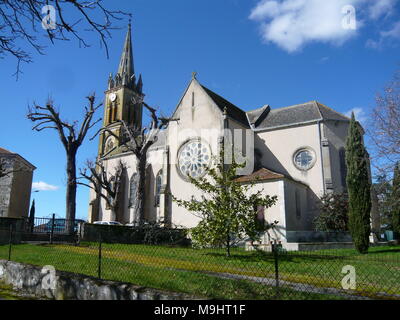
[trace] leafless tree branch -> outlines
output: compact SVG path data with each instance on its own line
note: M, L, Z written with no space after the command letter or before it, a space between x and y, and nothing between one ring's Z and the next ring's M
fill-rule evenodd
M131 14L116 10L112 10L108 9L103 6L103 0L88 1L72 0L0 0L0 58L10 55L17 59L17 64L16 77L21 73L20 64L32 62L32 50L39 54L45 54L45 47L39 37L41 35L54 44L55 40L68 41L72 39L77 39L85 48L91 45L85 41L84 32L95 32L99 37L102 44L105 47L107 59L109 55L107 42L111 35L110 31L118 28L114 27L114 23ZM42 13L43 8L49 5L55 7L55 19L53 28L42 28L42 21L46 21L46 17L49 12Z

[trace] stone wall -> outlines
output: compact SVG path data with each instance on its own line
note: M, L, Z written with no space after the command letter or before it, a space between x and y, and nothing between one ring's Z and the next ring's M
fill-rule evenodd
M312 242L352 242L352 239L349 233L345 232L331 232L309 231L287 231L287 242L299 243Z
M127 283L100 280L95 278L67 272L55 271L55 273L48 272L49 269L44 269L41 267L25 264L0 260L0 281L8 285L12 285L15 289L40 297L59 300L192 300L197 298L189 295L159 290L142 287Z
M10 173L10 174L4 177L0 178L0 218L3 217L8 217L10 198L11 200L11 193L12 185L13 173Z

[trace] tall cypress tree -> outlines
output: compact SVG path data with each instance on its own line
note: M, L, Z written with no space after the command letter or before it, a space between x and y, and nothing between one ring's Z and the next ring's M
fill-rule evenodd
M347 175L346 180L348 189L349 201L349 229L357 251L364 254L368 252L369 244L369 237L371 230L370 220L371 202L371 185L369 173L369 164L368 155L363 143L363 139L361 129L355 118L354 113L352 113L348 136L346 143L346 153Z
M394 171L392 189L391 202L392 208L391 213L393 230L398 233L400 233L400 162L398 162L395 167Z

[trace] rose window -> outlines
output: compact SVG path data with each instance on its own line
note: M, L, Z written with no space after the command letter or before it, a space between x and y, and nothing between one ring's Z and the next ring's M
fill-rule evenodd
M203 142L199 140L191 140L183 145L180 149L178 156L178 167L181 174L185 177L191 176L193 178L197 178L202 177L205 173L206 169L209 165L211 161L211 152L209 146Z

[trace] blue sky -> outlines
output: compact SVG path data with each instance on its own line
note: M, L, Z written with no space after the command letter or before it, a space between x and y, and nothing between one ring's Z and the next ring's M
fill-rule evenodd
M400 63L400 5L398 0L284 0L280 1L236 0L170 0L118 0L104 2L107 6L133 13L133 37L135 68L137 73L142 73L147 103L158 107L166 116L172 112L191 77L192 71L197 71L199 81L245 110L251 110L267 104L277 108L313 100L317 100L343 113L355 110L362 121L374 105L374 96L390 79ZM66 120L80 119L87 94L96 92L98 99L102 100L109 73L116 72L126 31L127 20L118 23L123 29L113 31L109 44L110 56L108 61L96 35L88 34L87 39L93 46L81 49L76 41L49 43L44 56L34 55L34 63L22 66L24 72L17 82L13 76L16 65L12 57L0 60L1 97L0 146L21 154L36 166L34 181L40 189L47 189L34 194L37 206L37 216L48 216L53 212L62 217L65 211L65 153L54 131L36 133L31 130L31 124L26 118L28 104L43 104L50 95ZM78 166L82 166L86 159L93 159L97 152L97 140L87 140L78 153ZM80 186L77 201L77 217L87 219L88 190ZM342 21L345 16L341 10L346 5L353 5L356 15L356 30L343 28Z

